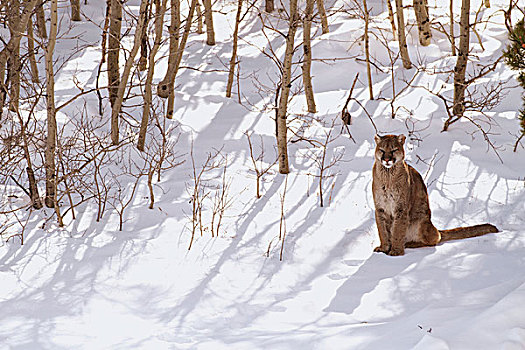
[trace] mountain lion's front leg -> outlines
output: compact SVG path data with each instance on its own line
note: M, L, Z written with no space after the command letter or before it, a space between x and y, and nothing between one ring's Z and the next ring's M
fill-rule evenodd
M383 209L378 208L375 212L376 223L378 230L380 241L380 245L373 250L376 252L382 252L388 254L390 250L391 246L390 239L391 237L390 230L392 222L391 217L385 213Z
M408 212L404 205L397 205L394 215L394 218L391 230L391 248L388 254L392 256L397 256L404 255L404 248L405 241L406 231L408 227Z

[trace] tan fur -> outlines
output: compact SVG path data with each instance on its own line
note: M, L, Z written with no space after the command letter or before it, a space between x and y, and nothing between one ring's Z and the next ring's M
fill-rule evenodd
M375 214L381 245L375 248L375 252L383 252L389 255L403 255L405 247L412 248L427 246L433 246L444 241L473 237L498 232L497 228L490 224L486 224L440 231L432 224L427 191L425 184L420 174L413 168L405 162L404 143L405 135L392 135L380 136L376 135L376 141L375 162L373 168L373 176L372 191L376 210Z

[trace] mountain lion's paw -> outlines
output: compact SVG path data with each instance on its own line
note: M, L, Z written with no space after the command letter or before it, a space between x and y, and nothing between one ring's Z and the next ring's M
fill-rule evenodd
M388 254L390 250L390 249L391 248L382 246L378 246L374 248L374 252L383 253Z
M391 256L400 256L404 255L404 249L394 248L392 248L387 254Z

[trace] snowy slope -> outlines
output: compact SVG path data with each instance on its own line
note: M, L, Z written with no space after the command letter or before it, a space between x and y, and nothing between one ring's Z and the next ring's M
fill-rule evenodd
M253 77L269 85L276 81L276 67L258 51L268 45L256 16L247 16L239 49L243 106L224 97L227 73L214 71L229 59L234 5L229 3L215 16L218 44L211 48L204 45L204 35L192 35L183 64L211 71L180 70L175 121L182 123L178 146L187 159L192 139L198 165L214 147L229 158L227 176L233 180L228 194L235 200L227 212L219 238L198 235L190 251L188 224L190 207L187 189L192 169L189 161L165 174L156 188L157 201L153 210L147 209L147 187L143 183L126 215L123 233L118 231L118 216L107 214L101 222L95 222L96 208L83 204L75 221L66 215L66 228L60 229L50 224L41 230L43 214L33 216L27 228L23 246L18 239L3 240L0 252L0 349L503 349L525 349L525 149L512 152L518 126L516 117L521 95L511 73L502 63L480 85L500 80L505 86L499 106L486 113L493 119L489 132L497 151L488 146L477 126L467 121L457 122L447 133L440 133L446 114L441 100L424 90L450 84L446 74L419 74L413 84L421 87L407 89L395 100L396 118L391 119L391 80L387 50L376 39L372 43L372 54L385 71L374 70L374 93L384 98L369 102L365 75L362 48L356 40L362 35L362 22L343 12L331 18L331 32L321 37L319 31L313 44L314 61L313 72L319 120L304 130L306 136L322 140L332 120L338 117L356 73L361 73L354 94L372 116L379 133L407 133L407 160L423 175L428 187L434 223L440 229L491 221L502 232L428 248L408 249L402 258L371 253L378 243L371 188L375 128L357 103L350 102L352 142L337 120L328 153L329 157L344 153L324 184L326 207L320 208L315 168L308 156L313 151L307 142L292 143L289 150L292 171L286 182L275 166L264 178L261 199L255 199L255 182L245 132L253 132L253 140L260 147L259 134L264 142L266 162L273 158L274 133L273 112L263 109L274 97L257 91ZM72 76L93 87L100 49L95 45L72 56L57 76L57 99L65 101L75 92ZM494 15L481 33L485 50L473 49L481 62L496 59L504 47L505 33L501 11L507 2L494 0L484 16ZM416 27L410 27L409 49L414 61L437 69L453 65L445 36L436 32L430 48L418 47ZM371 1L374 32L389 26L382 1ZM97 43L99 31L92 22L76 23L72 33L84 33L87 42ZM286 187L284 208L286 227L283 260L279 262L281 199ZM397 90L416 70L404 71L397 61L395 68ZM291 111L306 118L304 95L295 96ZM83 7L96 24L103 20L99 3ZM163 46L155 80L161 80L167 60ZM435 18L447 13L438 0L429 2ZM70 117L84 102L67 107L58 119ZM285 52L278 34L272 40L279 55ZM96 96L86 96L88 108L97 111ZM73 43L64 41L57 51L67 53ZM273 18L274 23L284 29L286 22ZM209 175L216 182L221 169ZM332 8L350 5L339 1ZM415 21L410 9L409 22Z

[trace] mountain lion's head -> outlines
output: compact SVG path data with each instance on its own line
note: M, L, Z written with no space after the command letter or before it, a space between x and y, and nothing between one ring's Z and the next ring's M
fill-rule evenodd
M376 160L386 168L392 168L396 164L404 159L405 155L404 150L404 144L406 137L402 135L388 135L382 136L376 135L375 138L376 145L375 156Z

